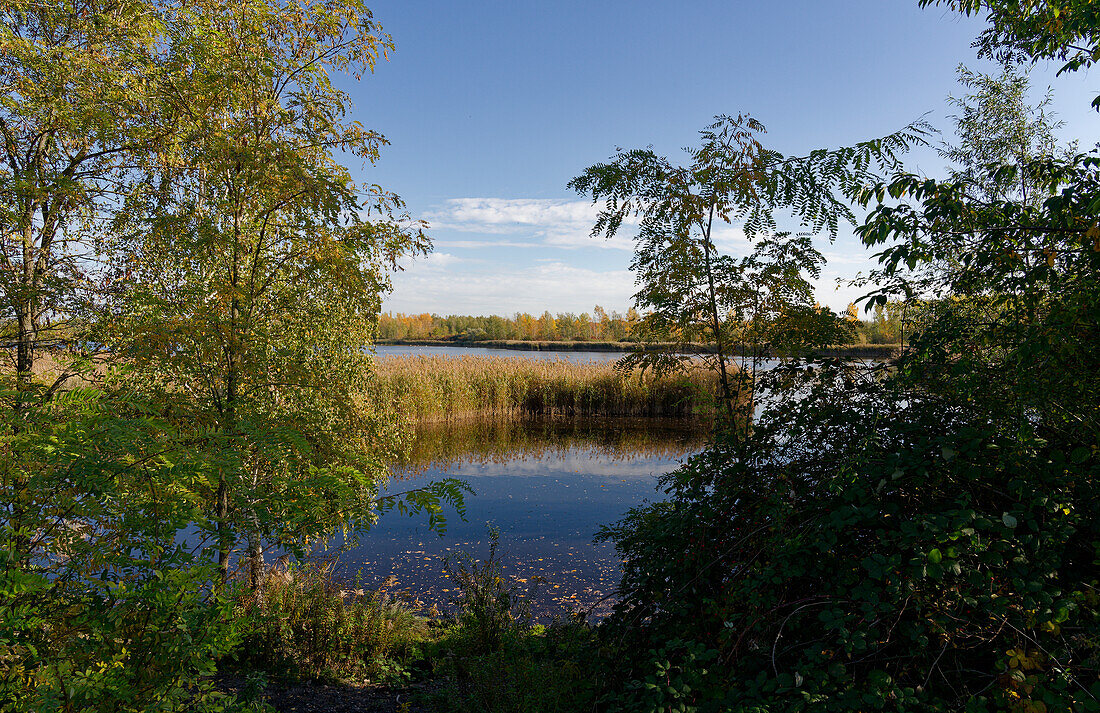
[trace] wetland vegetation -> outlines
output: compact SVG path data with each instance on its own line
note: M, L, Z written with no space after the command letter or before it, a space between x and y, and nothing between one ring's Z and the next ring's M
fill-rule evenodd
M480 417L503 418L540 415L645 417L711 417L714 411L715 374L701 367L677 374L659 374L617 369L613 362L579 362L562 359L540 360L473 356L463 357L405 356L379 358L366 391L372 403L413 423Z

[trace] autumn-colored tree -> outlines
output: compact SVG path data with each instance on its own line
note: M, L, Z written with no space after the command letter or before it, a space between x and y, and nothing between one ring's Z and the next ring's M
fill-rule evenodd
M208 516L199 526L213 532L222 579L227 578L236 548L245 541L253 584L261 581L265 541L298 550L339 528L371 522L377 513L376 491L398 444L385 419L360 397L371 362L363 347L372 341L382 293L399 258L428 249L421 226L402 217L400 200L378 187L359 187L335 157L338 151L373 163L385 139L346 117L350 98L331 82L330 72L367 72L393 45L359 1L325 3L209 0L182 8L186 30L176 37L174 51L190 63L181 78L181 141L149 165L148 190L130 201L132 219L116 270L124 279L113 347L129 355L137 382L157 387L175 423L188 425L196 448L207 454L206 476L193 484L208 504ZM412 506L438 510L438 498L457 498L457 490L450 484L413 494Z
M557 334L557 321L549 311L545 311L541 317L537 320L537 333L539 339L547 340L551 340L555 338Z
M7 2L0 9L0 319L3 338L21 389L29 388L36 361L44 349L56 349L80 341L78 316L88 283L86 274L95 258L96 238L101 234L103 213L127 186L128 167L166 136L166 128L157 121L165 62L163 48L157 45L157 16L150 2L90 2Z

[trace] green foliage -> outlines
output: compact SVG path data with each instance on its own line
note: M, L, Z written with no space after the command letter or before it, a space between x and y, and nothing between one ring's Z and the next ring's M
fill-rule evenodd
M447 684L427 698L432 710L449 713L550 713L591 710L594 704L599 672L598 663L593 656L595 649L592 628L577 622L556 622L546 627L536 626L530 632L507 643L502 650L477 656L461 655L448 648L448 637L439 643L442 657L436 664L436 672L448 676Z
M919 6L946 5L952 10L969 16L984 12L990 25L975 43L982 56L998 59L1003 62L1036 62L1040 60L1059 60L1064 62L1059 74L1088 68L1100 58L1100 45L1097 41L1096 29L1100 24L1100 9L1090 0L1048 0L1041 2L1022 0L919 0ZM1092 102L1094 107L1100 108L1100 96Z
M164 46L158 43L162 8L142 0L119 2L32 2L16 0L0 6L0 227L0 247L5 258L0 265L0 339L14 347L9 353L22 387L28 387L42 349L55 348L69 338L85 339L86 323L79 319L100 286L87 274L95 268L103 218L134 179L128 168L165 140L166 131L161 121L159 92L167 60Z
M680 347L672 353L635 352L624 360L624 367L651 366L662 372L683 369L692 356L701 359L718 373L720 410L726 423L747 422L752 410L751 401L737 396L752 390L753 367L732 374L728 366L735 350L756 359L773 350L785 354L802 353L827 344L847 343L852 337L848 323L813 304L810 278L819 276L823 258L807 236L776 231L775 210L792 210L803 226L836 234L840 220L855 220L844 199L875 178L876 172L897 168L896 152L922 141L924 126L914 125L884 139L834 151L815 151L805 157L788 157L764 148L757 137L765 132L763 125L749 116L717 116L700 134L701 146L689 150L690 165L678 166L648 150L619 151L609 163L593 165L568 184L603 205L591 235L613 237L628 219L638 219L635 257L632 263L640 289L633 297L643 316L631 335L643 342L676 341ZM745 235L755 243L752 254L738 261L720 252L716 247L717 224L743 221ZM714 351L698 354L692 342L714 344Z
M1020 164L1044 156L1055 155L1054 131L1061 127L1061 122L1052 122L1046 114L1052 99L1050 92L1035 106L1028 105L1027 92L1030 84L1027 75L1007 65L997 77L970 71L962 65L958 68L959 82L973 92L948 101L962 113L954 117L959 144L943 148L940 154L954 163L953 178L966 181L984 191L986 198L1011 198L1027 203L1041 202L1043 196L1039 186L1032 185L1025 174L1018 177L997 174L990 176L984 172L990 164Z
M329 567L322 565L305 565L277 571L268 577L257 590L242 589L234 595L234 622L243 640L234 652L235 664L244 668L294 680L314 680L330 682L355 681L402 683L410 677L409 662L419 654L421 642L427 637L427 623L399 600L382 590L366 591L356 582L343 584L334 578Z
M910 350L887 369L867 370L841 361L780 368L760 385L765 409L746 439L719 443L664 480L670 500L636 510L603 533L626 557L621 604L603 630L616 674L604 699L609 709L629 711L931 710L1100 711L1100 507L1096 330L1100 320L1099 156L1054 157L1042 129L1021 116L1018 81L978 79L979 92L962 102L960 171L944 182L903 174L868 188L859 198L873 209L857 232L867 245L883 245L874 306L905 296L915 331ZM1033 58L1073 50L1068 67L1090 62L1095 12L1076 3L949 3L971 11L988 6L994 25L983 42L1047 33L1007 47ZM1083 40L1085 49L1065 48L1066 38Z
M913 312L906 303L899 301L893 301L886 304L875 304L872 310L872 319L854 322L857 342L864 344L888 344L897 345L906 341L906 336L912 333L912 326L908 313ZM854 304L849 307L849 315L854 316L858 315L858 308Z
M463 488L452 480L397 498L378 498L378 489L403 442L392 422L363 399L370 338L387 276L400 257L428 247L419 224L404 219L399 200L376 186L357 186L335 158L340 151L373 162L385 139L346 117L349 97L332 84L330 72L366 72L392 45L360 2L23 2L0 8L0 205L4 262L0 269L0 327L14 344L10 368L0 370L0 536L3 540L0 580L0 707L41 710L206 710L230 704L209 689L215 661L234 645L234 633L218 585L244 549L255 582L263 575L262 551L274 541L297 551L340 528L368 524L384 509L438 513L444 504L460 507Z
M459 609L458 623L462 636L462 648L474 655L499 652L507 644L528 632L531 626L530 602L521 594L519 583L505 579L499 551L499 529L491 526L488 532L489 551L485 561L479 561L467 552L459 552L446 558L444 564L446 574L459 592L456 602Z
M196 505L183 484L199 475L184 446L142 401L89 388L58 393L41 408L19 412L7 407L0 435L0 469L5 507L0 518L0 706L7 710L119 711L199 709L220 699L201 678L213 671L213 661L236 643L224 606L208 592L213 571L176 542L177 533L194 517ZM8 379L6 397L22 397Z
M459 590L456 602L459 612L456 624L435 646L435 672L447 676L448 683L430 699L433 709L458 713L482 711L495 713L541 711L584 710L592 705L595 686L594 670L590 666L593 649L592 629L580 621L567 623L556 622L548 627L533 624L528 600L521 594L519 583L505 575L499 552L499 529L491 527L488 534L489 551L485 560L479 562L466 552L460 552L445 561L446 573Z
M223 581L235 551L246 549L253 581L261 577L263 542L275 540L289 547L373 520L374 491L386 475L385 462L399 451L400 439L383 415L371 412L360 391L370 363L362 345L369 343L388 272L401 256L423 250L427 242L418 225L402 223L400 200L378 188L358 187L335 157L338 150L373 162L385 138L346 118L350 98L333 85L330 73L368 71L390 44L361 3L212 2L181 7L172 44L180 66L177 142L145 166L149 179L128 196L112 266L119 285L103 321L106 343L129 360L135 387L157 391L175 425L190 429L194 447L209 459L211 479L195 485L207 504L207 516L196 524L215 538Z
M1097 430L1097 395L1100 391L1090 343L1094 340L1100 305L1097 286L1100 254L1094 204L1100 192L1100 156L1079 155L1063 161L1048 160L990 168L991 172L1012 174L1026 171L1044 181L1045 201L1034 207L1007 200L989 201L971 191L965 182L938 183L903 175L890 184L890 191L905 191L918 205L877 206L860 232L866 242L876 243L890 236L895 240L881 252L886 288L872 299L885 302L888 292L937 291L952 297L929 307L936 320L924 331L926 347L919 350L928 378L960 382L954 387L986 402L992 410L1013 412L1022 425L1031 412L1051 428L1056 423L1083 438ZM944 259L951 255L964 255L955 270L906 274L903 269L907 264Z
M793 710L810 704L817 710L888 709L993 710L1042 701L1052 709L1089 704L1100 661L1100 601L1095 566L1100 559L1095 459L1087 448L1074 457L1045 441L1023 440L994 426L971 404L864 381L847 388L853 374L827 367L796 378L808 396L760 419L749 442L720 445L665 479L671 500L639 511L606 532L627 559L622 602L604 633L631 662L614 698L623 710L661 710L679 700L693 710ZM1032 657L1019 675L1011 659L1019 652ZM644 685L663 671L670 681L655 688Z

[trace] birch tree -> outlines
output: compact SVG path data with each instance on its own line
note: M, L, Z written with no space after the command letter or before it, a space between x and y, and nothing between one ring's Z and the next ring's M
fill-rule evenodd
M331 73L368 73L393 45L361 3L350 0L327 4L207 1L186 6L188 33L176 39L175 53L188 59L180 141L150 164L149 189L127 208L134 215L116 274L125 311L117 325L116 342L133 358L136 379L158 388L176 423L187 424L208 460L207 477L194 486L205 494L220 573L226 579L237 545L244 540L253 584L262 577L264 540L299 550L340 528L370 522L378 511L377 487L399 445L399 437L361 396L381 297L400 258L430 247L421 225L403 216L401 200L377 186L358 186L338 159L343 156L374 163L386 139L348 117L350 97L332 83ZM440 497L457 503L458 491L451 482L411 494L412 506L438 513Z

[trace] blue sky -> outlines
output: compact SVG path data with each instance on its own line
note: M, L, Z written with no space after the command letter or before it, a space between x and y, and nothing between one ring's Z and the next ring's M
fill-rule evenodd
M969 46L984 24L935 8L920 11L915 0L824 0L685 2L434 2L426 0L380 0L371 4L375 16L395 39L397 50L361 81L339 80L352 96L358 121L385 134L391 142L376 165L354 170L360 179L399 193L413 215L430 221L435 250L430 256L406 263L382 309L396 312L509 315L517 311L590 311L595 304L625 312L634 291L629 234L611 243L588 237L595 209L565 185L587 166L606 159L618 148L648 147L677 160L715 114L749 113L767 125L766 146L790 155L887 135L923 115L950 138L948 95L962 92L954 80L958 63L990 71ZM1032 70L1033 86L1054 88L1056 112L1067 123L1062 133L1087 148L1100 140L1100 121L1087 107L1100 82L1084 73L1055 79L1056 66L1043 64ZM840 310L861 291L835 285L874 264L847 229L833 244L822 238L818 246L830 260L817 288L819 301ZM945 162L927 148L909 155L910 169L940 176ZM724 233L720 246L734 255L748 246L734 226Z

